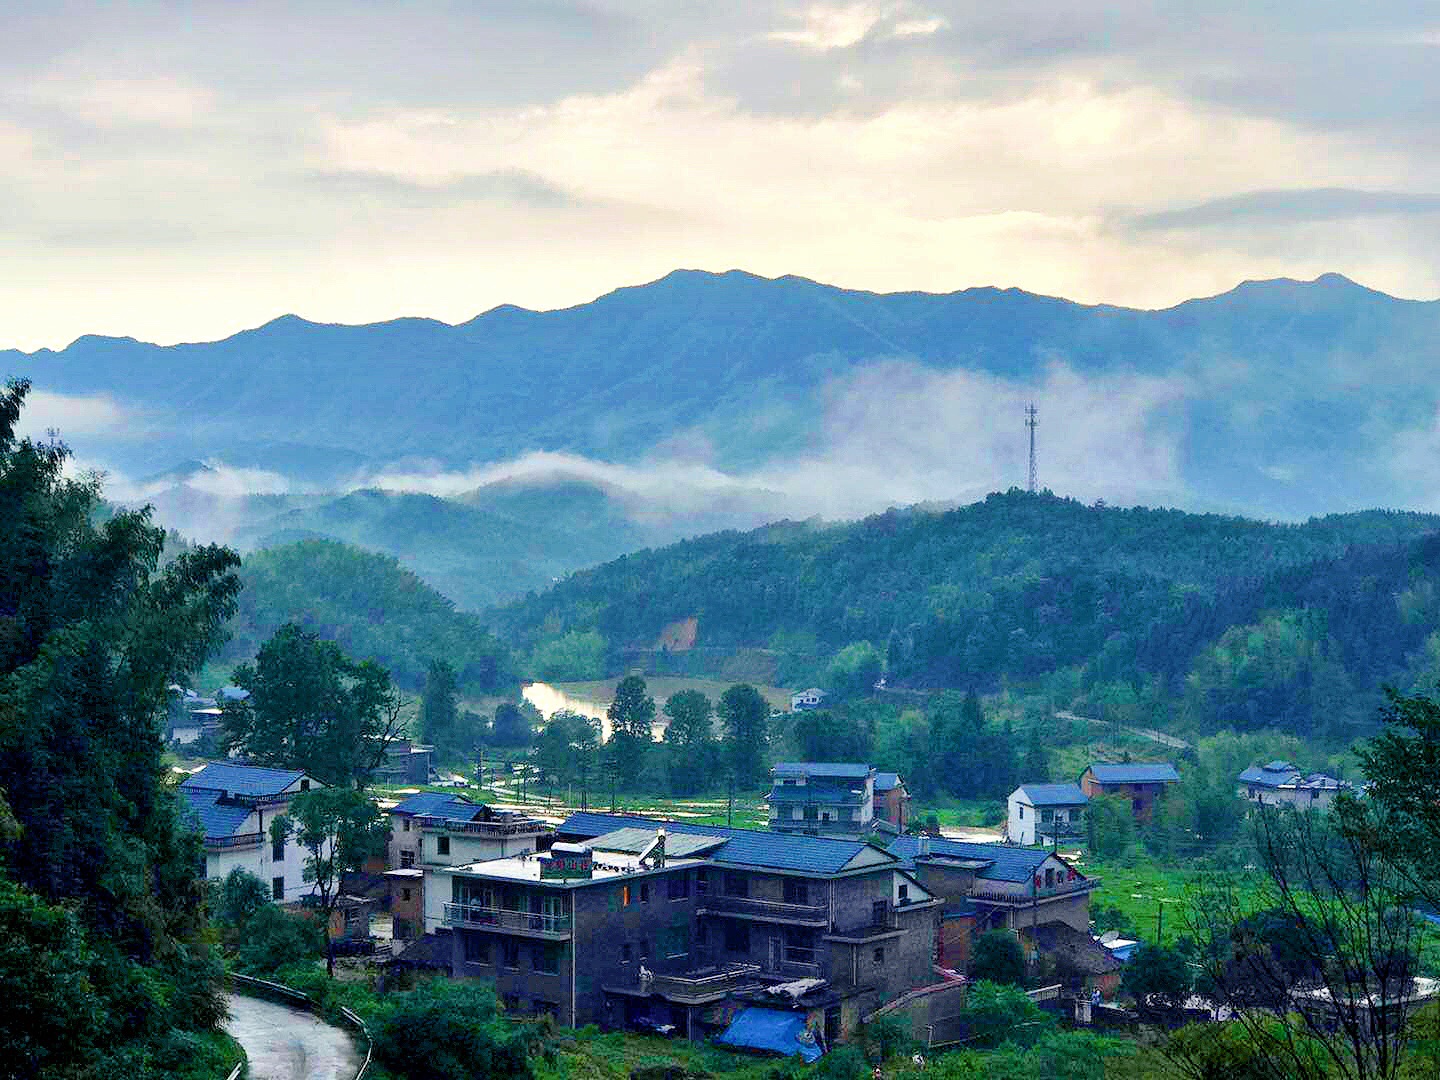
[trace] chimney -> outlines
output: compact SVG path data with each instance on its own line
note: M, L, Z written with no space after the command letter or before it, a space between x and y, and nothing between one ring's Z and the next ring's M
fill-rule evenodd
M930 853L930 836L923 834L918 837L918 848L917 857L920 858L928 857Z

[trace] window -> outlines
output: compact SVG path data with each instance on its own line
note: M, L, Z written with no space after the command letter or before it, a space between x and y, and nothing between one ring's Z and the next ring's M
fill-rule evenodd
M1018 816L1019 820L1024 820L1025 816L1025 807L1022 803L1017 806L1018 812Z
M784 961L794 963L815 963L814 934L812 930L790 927L786 927L784 937Z
M1132 800L1132 811L1137 814L1144 812L1144 800L1140 798L1136 798Z
M411 889L407 887L401 889L401 899L404 901L411 901Z
M519 943L515 939L502 939L501 946L501 961L504 967L511 969L519 969Z
M1049 809L1045 809L1041 811L1041 819L1042 823L1051 823L1054 819L1054 811Z
M708 872L702 868L696 872L696 891L697 895L702 895L706 893L708 886Z
M277 862L283 862L285 857L286 840L283 836L278 838L272 839L272 861Z
M400 856L401 868L413 868L416 856L414 851L407 849L401 849Z
M883 947L878 947L873 950L873 962L878 965L884 963L884 951Z
M407 832L411 831L411 820L407 817L402 819L402 831Z
M554 943L540 943L535 946L532 960L535 970L540 973L553 975L559 973L560 959L560 950L558 945Z
M683 872L678 874L672 874L668 880L668 896L671 901L687 899L689 895L689 875Z
M908 884L904 883L901 883L898 888L898 897L901 904L909 903Z
M629 885L627 884L621 886L621 906L629 906L631 903L631 890Z
M650 882L643 882L640 884L639 897L641 903L648 903L650 899Z
M727 872L724 877L724 892L726 896L743 897L748 897L748 877L743 874Z
M785 902L804 905L808 903L808 884L803 881L798 881L786 878L783 885L783 897Z
M447 856L450 854L450 838L447 836L441 836L436 838L436 850L438 855Z
M469 963L487 964L491 963L489 938L480 933L465 933L463 942L464 948L464 959Z
M310 780L307 778L302 778L300 782L300 791L309 791L311 786Z
M888 903L884 900L877 900L872 902L872 924L878 926L885 925L888 913Z
M742 923L727 923L724 931L725 948L727 952L742 954L749 954L749 927Z
M285 890L284 879L283 875L272 878L272 899L278 901L283 900Z
M1053 887L1055 873L1053 868L1047 868L1044 875L1045 885L1046 888Z
M632 961L633 957L633 951L632 946L629 942L621 944L621 963L628 963Z

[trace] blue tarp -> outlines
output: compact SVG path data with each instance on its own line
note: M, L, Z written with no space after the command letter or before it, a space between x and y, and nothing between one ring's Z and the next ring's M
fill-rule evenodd
M729 1026L716 1040L720 1043L742 1048L775 1052L785 1056L799 1054L806 1063L816 1061L822 1053L813 1036L806 1031L805 1018L803 1014L758 1008L745 1008L738 1012Z

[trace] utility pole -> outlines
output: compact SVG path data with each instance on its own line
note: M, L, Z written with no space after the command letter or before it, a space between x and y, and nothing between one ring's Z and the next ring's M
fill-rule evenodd
M1033 494L1037 491L1037 473L1035 433L1038 422L1036 407L1032 401L1026 408L1026 418L1025 423L1029 431L1029 454L1028 491Z
M735 780L735 775L733 771L729 773L728 780L727 827L731 827L733 823L734 790Z

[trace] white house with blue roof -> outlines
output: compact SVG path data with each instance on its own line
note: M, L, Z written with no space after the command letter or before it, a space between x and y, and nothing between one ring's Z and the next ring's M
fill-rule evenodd
M1026 783L1009 794L1006 838L1009 842L1026 846L1049 845L1077 840L1084 832L1084 810L1090 800L1076 783Z
M313 892L314 884L305 880L306 851L291 838L277 843L270 837L271 822L286 813L295 795L325 785L299 770L282 770L220 761L207 765L182 782L179 790L188 804L191 819L204 836L205 877L222 880L235 867L247 870L269 886L273 900L284 902L297 901Z
M876 770L868 764L831 762L781 762L772 767L772 788L769 796L769 827L772 831L802 833L817 836L860 837L872 831L875 821L875 792Z
M462 795L437 792L422 792L408 797L390 810L391 834L387 863L391 869L402 869L462 865L535 851L544 839L553 835L554 828L536 818L474 802Z

